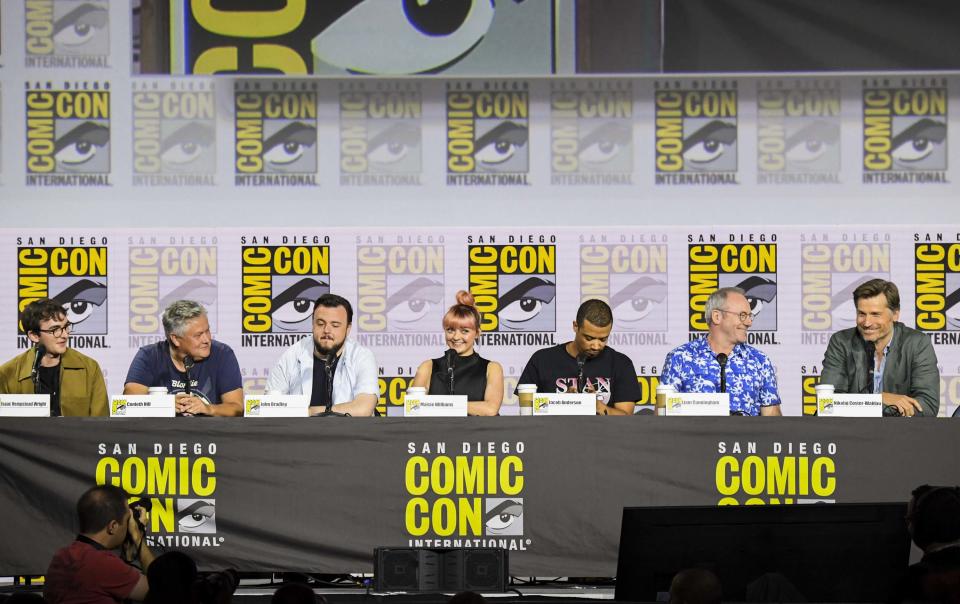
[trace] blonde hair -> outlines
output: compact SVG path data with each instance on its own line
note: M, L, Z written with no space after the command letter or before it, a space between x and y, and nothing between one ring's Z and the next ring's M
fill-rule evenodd
M479 332L481 320L480 315L475 305L475 300L472 294L463 290L459 290L456 295L456 299L457 303L450 307L443 318L442 324L444 329L452 328L471 327Z

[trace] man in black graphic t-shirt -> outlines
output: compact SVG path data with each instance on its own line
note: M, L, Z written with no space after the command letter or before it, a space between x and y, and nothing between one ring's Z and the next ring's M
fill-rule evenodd
M613 315L609 305L600 300L592 299L583 303L578 310L576 320L573 324L574 337L572 341L535 352L524 369L518 384L536 384L538 393L568 393L582 392L597 393L597 415L632 415L636 402L641 396L633 363L627 356L605 345L612 329Z

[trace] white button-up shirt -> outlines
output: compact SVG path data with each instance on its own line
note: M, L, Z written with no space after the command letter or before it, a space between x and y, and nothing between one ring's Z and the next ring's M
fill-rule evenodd
M347 339L344 344L334 375L333 386L333 404L349 402L355 399L358 394L371 394L379 397L379 387L376 360L371 350ZM308 396L312 395L314 355L314 342L312 336L307 336L284 351L269 375L266 388L267 392L279 392L285 394L304 394Z

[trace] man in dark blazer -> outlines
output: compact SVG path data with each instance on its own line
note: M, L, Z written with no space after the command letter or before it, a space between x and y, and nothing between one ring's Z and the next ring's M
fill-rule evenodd
M939 373L935 351L928 336L899 322L900 299L898 289L894 283L880 279L873 279L862 284L854 290L853 297L857 312L857 327L836 332L831 338L823 360L820 383L834 385L837 393L881 393L883 404L889 408L884 414L910 416L921 414L926 417L936 417L939 409Z

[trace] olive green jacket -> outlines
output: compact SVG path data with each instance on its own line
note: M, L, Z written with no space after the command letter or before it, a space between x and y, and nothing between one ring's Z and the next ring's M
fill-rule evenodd
M60 362L60 403L62 416L108 416L108 400L105 383L100 367L95 360L72 349L67 349ZM0 394L34 394L34 385L31 379L31 372L36 354L35 349L31 348L0 366Z

